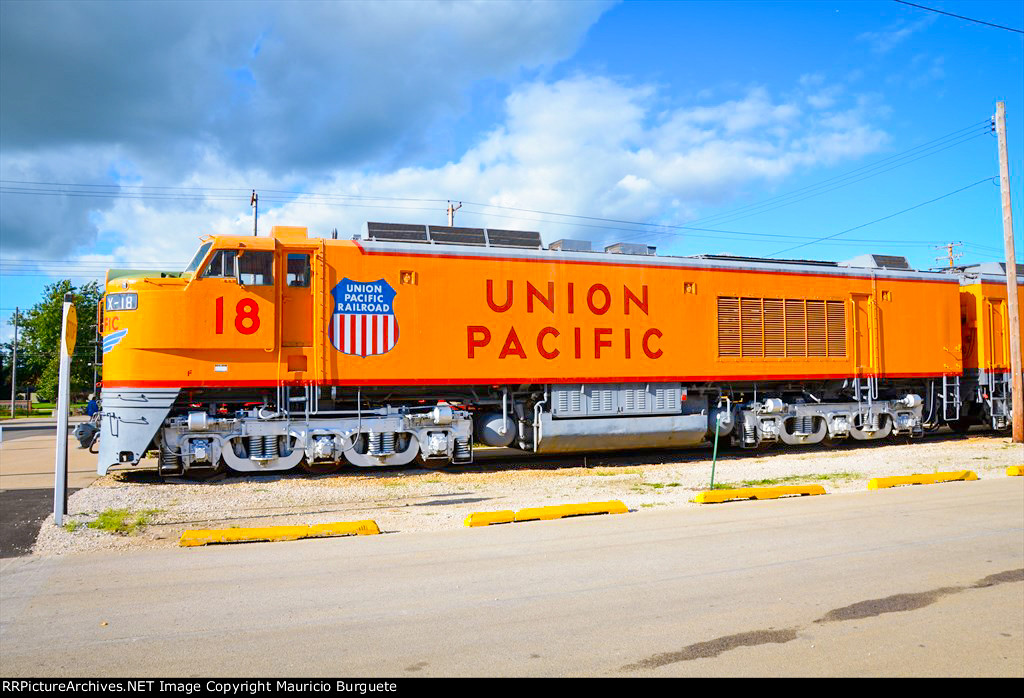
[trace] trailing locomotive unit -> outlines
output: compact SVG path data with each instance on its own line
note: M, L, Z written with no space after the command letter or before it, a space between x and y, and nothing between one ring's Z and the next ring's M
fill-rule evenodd
M767 442L810 444L829 439L880 439L892 433L916 436L944 421L985 417L981 391L962 390L961 287L957 275L911 271L900 258L869 257L846 265L714 257L658 257L652 248L621 243L596 254L580 241L558 241L545 250L538 233L370 223L359 240L308 239L305 228L275 227L269 237L216 236L205 241L184 273L109 271L102 320L104 339L103 422L98 470L102 474L114 463L137 463L149 449L158 449L162 474L281 470L300 465L313 472L329 472L343 465L402 465L414 460L471 463L474 442L538 452L560 452L695 446L718 434L750 449Z

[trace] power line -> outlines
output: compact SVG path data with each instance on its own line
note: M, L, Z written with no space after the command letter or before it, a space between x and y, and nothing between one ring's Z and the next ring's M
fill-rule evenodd
M902 0L893 0L895 2L928 11L961 19L972 22L1021 34L1024 34L1024 30L1014 28L988 22L967 17L920 5Z
M979 134L964 134L964 132L991 123L988 118L893 155L810 185L721 213L690 221L688 226L670 226L677 228L692 228L696 222L736 220L754 215L753 210L774 204L757 213L765 212L840 188L911 163L973 139ZM71 183L0 179L0 193L31 195L194 201L235 201L239 197L202 195L201 192L235 192L248 197L250 188L215 188ZM410 206L385 206L350 203L354 200L423 203L445 203L445 199L394 197L352 194L334 194L266 189L258 187L266 202L357 208L370 208L406 211L432 211L436 209ZM666 227L660 224L576 215L473 202L465 202L479 208L515 211L550 216L661 228ZM42 189L38 187L71 187L75 189ZM199 192L191 196L173 192ZM748 212L748 216L734 217L739 212ZM789 201L784 200L799 195L797 199ZM29 185L13 187L4 184ZM843 181L856 176L852 181Z
M849 232L886 220L935 202L964 191L985 182L991 182L994 177L987 177L970 185L916 205L874 220L839 232L825 237L772 253L768 255L770 257L797 249L842 235Z
M919 155L920 157L871 175L883 173L937 153L947 148L942 148L926 155L920 155L925 151L945 145L951 140L958 141L946 146L951 147L972 139L978 134L971 135L963 132L985 127L981 134L988 132L990 123L988 118L908 149L868 164L806 186L772 197L727 211L691 221L689 223L707 222L766 205L806 193L818 188L838 183L848 178L858 176L873 169L886 167L904 159ZM967 135L966 140L958 140Z

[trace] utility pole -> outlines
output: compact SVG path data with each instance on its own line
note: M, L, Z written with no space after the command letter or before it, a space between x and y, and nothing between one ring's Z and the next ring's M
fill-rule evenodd
M1024 370L1022 366L1020 320L1010 192L1010 183L1007 153L1005 117L1005 102L998 102L996 106L995 124L998 137L1001 197L1006 261L1006 279L1008 298L1010 346L1010 363L1012 383L1012 442L1024 444Z
M448 204L447 212L448 220L448 226L453 228L454 224L454 216L455 212L462 207L462 203L460 201L457 206L453 206L452 202L449 199Z
M250 204L253 209L254 213L253 231L253 235L257 236L258 203L258 195L253 189Z
M19 312L19 308L16 306L14 318L14 339L12 347L12 366L11 389L11 418L15 418L16 388L16 372L17 350L18 332Z
M948 258L949 267L951 270L954 266L954 261L962 257L962 253L954 254L954 248L962 246L962 242L951 242L947 244L935 247L935 249L943 249L947 250L947 255L935 258L936 261L942 261Z

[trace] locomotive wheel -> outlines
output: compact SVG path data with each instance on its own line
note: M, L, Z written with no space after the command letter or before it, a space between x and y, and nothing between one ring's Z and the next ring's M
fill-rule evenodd
M300 463L300 467L307 473L317 475L331 474L340 470L342 466L342 462L311 462L304 458Z
M947 423L950 429L955 433L961 435L967 434L970 428L975 422L974 420L967 418L961 418Z
M222 458L214 468L191 469L187 469L181 477L191 480L200 481L210 480L211 479L225 473L228 470L226 464Z

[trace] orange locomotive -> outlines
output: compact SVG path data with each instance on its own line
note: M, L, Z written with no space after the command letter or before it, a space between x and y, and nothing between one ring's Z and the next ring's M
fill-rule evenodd
M981 391L959 390L965 372L960 299L974 292L958 275L911 271L902 259L869 256L844 264L717 257L661 257L645 246L621 243L596 254L580 241L559 241L544 250L538 233L369 223L361 240L308 239L305 228L275 227L269 237L217 236L205 241L184 273L110 271L104 301L104 413L98 472L117 462L136 463L150 448L159 448L162 474L214 472L225 466L246 472L301 467L326 473L347 462L358 466L401 465L413 460L471 463L474 442L544 452L700 445L716 433L750 449L764 442L817 443L827 439L879 439L892 433L916 436L944 422L1005 416L1007 402L986 402Z

